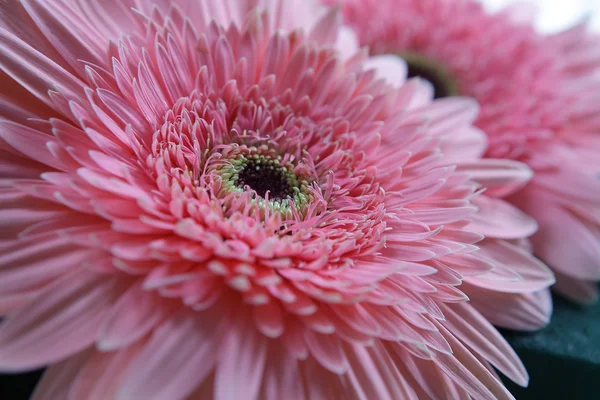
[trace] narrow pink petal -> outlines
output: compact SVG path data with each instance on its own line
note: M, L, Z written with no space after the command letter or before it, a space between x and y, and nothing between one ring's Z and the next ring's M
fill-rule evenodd
M454 333L457 338L462 341L465 345L484 357L488 361L509 378L521 386L527 386L529 378L524 366L515 352L497 330L479 313L471 306L467 304L458 304L442 308L447 319L443 324Z
M518 279L496 279L497 276L493 270L488 273L468 278L466 280L474 285L493 290L509 293L522 293L533 292L545 289L555 283L554 275L551 270L533 256L524 250L503 240L485 240L479 244L481 250L479 254L492 261L496 266L496 268L502 268L514 271L515 275Z
M125 372L131 362L143 347L145 343L141 341L120 350L110 353L94 351L80 368L76 377L66 386L70 387L69 398L74 400L81 399L114 399L117 391L121 384Z
M62 7L43 0L24 0L23 5L36 24L53 46L75 70L82 70L84 65L77 60L86 60L100 65L104 61L103 52L108 44L107 38L103 37L83 20L74 7Z
M549 288L538 292L518 294L508 293L503 293L474 286L467 282L463 284L465 292L470 296L471 304L494 325L516 330L532 331L537 330L545 326L549 323L552 312L552 302Z
M335 399L340 393L341 386L339 377L323 367L314 358L310 358L302 364L301 369L305 384L305 394L308 399Z
M246 318L240 316L241 321L236 321L234 325L229 327L222 345L218 350L220 359L216 368L215 381L215 400L226 400L243 397L250 399L257 399L265 367L268 339L258 332Z
M65 244L62 239L50 240L46 244L50 247L40 251L29 255L29 257L19 259L0 267L0 294L14 294L31 290L62 276L80 267L83 262L91 257L97 257L98 252L93 249L78 248L69 244Z
M50 167L60 169L63 164L52 154L47 146L48 143L57 141L53 137L19 124L8 121L0 121L0 137L20 152L30 158L46 165Z
M20 308L33 301L39 294L44 288L44 285L34 290L24 293L15 294L15 295L0 296L0 316L5 316L10 312L14 312Z
M115 300L115 285L113 280L85 270L79 270L65 276L47 287L37 299L6 319L0 326L0 369L8 371L18 371L36 368L65 358L91 345L94 341L98 327L108 307Z
M418 400L416 393L412 389L409 384L399 371L390 357L378 342L371 348L360 345L347 347L346 355L348 359L348 379L358 397L365 400L370 399L392 400L399 399L403 399Z
M51 118L55 114L52 110L30 93L23 87L4 72L0 71L0 79L3 83L3 92L0 96L0 117L5 119L24 124L28 124L28 119L34 117L46 120Z
M62 94L71 99L84 98L83 89L83 83L60 66L19 38L0 27L0 65L5 72L27 89L39 99L52 108L56 108L48 94L48 90L59 88Z
M556 272L557 283L551 288L563 296L583 304L593 304L598 300L599 294L598 283L595 281L587 281L570 277Z
M389 54L390 55L379 55L370 57L364 64L365 70L374 69L376 74L377 78L384 79L391 85L398 87L402 85L406 81L407 73L407 67L405 62L398 56Z
M298 364L299 361L284 349L278 349L272 348L265 363L265 369L262 381L262 386L260 399L269 400L278 400L286 398L293 399L305 399L303 383Z
M503 399L513 400L514 398L497 378L492 374L449 332L444 328L440 326L441 331L444 335L451 345L454 353L452 356L441 353L436 354L435 361L438 367L443 370L446 375L466 390L473 396L478 399L498 400Z
M189 395L209 375L215 364L218 355L215 347L219 339L215 336L217 321L207 322L206 315L183 309L164 322L155 330L148 342L135 358L125 373L122 385L115 399L122 400L152 398L179 399Z
M310 34L309 40L313 40L322 45L333 45L336 41L341 24L342 16L340 7L331 7L327 13L322 18L317 21Z
M90 357L91 350L85 350L49 367L44 373L33 394L30 400L44 400L69 399L69 392L71 388L71 384L81 370L83 366Z
M271 301L265 305L253 307L253 314L255 323L260 332L271 338L280 337L284 330L283 313L280 305L275 301Z
M100 328L98 335L98 348L104 351L108 351L127 346L141 338L165 318L170 310L168 306L161 300L157 294L145 291L142 287L141 280L130 287L111 308L108 312Z
M320 364L332 372L338 374L343 374L347 368L347 363L341 341L334 334L326 335L317 333L310 330L305 330L305 339L311 353Z
M468 172L472 179L484 186L486 189L486 195L496 197L503 197L512 194L524 186L533 176L533 171L525 164L511 160L501 159L479 159L475 161L466 163L462 162L457 166L457 171Z
M391 355L398 369L410 383L412 387L417 393L419 399L425 398L440 399L452 398L453 387L457 385L446 377L442 371L436 366L433 360L417 358L403 349L399 350L400 346L396 346L394 351Z
M472 217L472 222L467 229L481 233L488 237L506 239L512 239L530 236L537 231L538 227L536 220L521 211L504 200L494 198L484 195L480 195L472 201L480 209Z
M538 199L539 202L535 209L530 210L531 214L535 216L540 226L538 233L531 238L536 253L554 269L564 275L585 280L600 280L600 243L592 231L576 216L560 206Z

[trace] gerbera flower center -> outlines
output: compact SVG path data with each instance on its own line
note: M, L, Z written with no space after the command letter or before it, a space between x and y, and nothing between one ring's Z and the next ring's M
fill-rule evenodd
M268 191L270 200L278 200L291 199L299 191L301 184L294 172L290 169L291 165L286 166L281 164L281 157L272 157L268 155L263 155L255 154L250 157L240 156L240 163L237 169L237 178L234 182L237 187L243 189L247 187L256 192L258 196L265 198Z
M440 98L459 95L458 85L451 73L444 65L438 62L420 54L411 52L403 52L398 55L407 62L408 70L408 78L419 77L430 82L434 88L434 98Z
M287 221L295 215L302 217L315 199L315 189L312 184L316 180L309 171L303 160L299 160L293 155L285 152L281 153L267 145L250 146L233 143L218 146L209 161L206 173L215 177L221 182L216 192L218 197L225 199L229 198L231 194L249 195L246 199L252 204L256 205L261 209L268 207L271 211L281 213Z

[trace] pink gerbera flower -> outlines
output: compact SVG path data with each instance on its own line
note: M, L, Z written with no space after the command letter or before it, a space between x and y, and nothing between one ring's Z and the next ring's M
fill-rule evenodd
M326 10L306 1L144 1L25 1L0 5L0 64L3 70L0 103L1 191L0 311L6 316L0 327L0 370L19 371L49 365L34 399L324 399L511 398L491 366L523 386L529 379L518 357L490 323L531 330L547 323L551 307L547 289L554 281L551 272L519 246L535 229L533 221L501 200L481 194L482 183L492 195L513 193L531 177L530 169L517 161L479 160L486 145L481 132L471 126L478 110L474 101L458 98L433 101L430 86L418 80L405 81L405 66L396 58L366 56L350 32L340 27L338 9Z
M597 177L600 171L600 40L587 34L585 23L553 36L540 35L524 20L528 13L528 9L512 8L496 14L488 14L478 2L470 0L347 0L345 10L346 19L355 27L362 44L371 46L373 54L399 54L408 62L411 76L420 75L434 83L437 98L459 94L473 97L481 104L481 112L475 124L487 133L489 145L486 156L516 160L526 163L535 171L535 176L525 189L507 199L538 221L539 229L532 239L533 251L555 270L557 277L556 291L578 302L593 302L598 298L597 283L600 278L600 182Z

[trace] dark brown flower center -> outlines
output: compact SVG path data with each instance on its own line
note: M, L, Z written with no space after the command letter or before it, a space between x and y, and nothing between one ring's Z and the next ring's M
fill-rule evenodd
M248 187L256 192L258 196L265 198L267 192L269 192L269 199L278 201L290 198L293 198L300 185L297 178L293 172L280 164L278 159L264 156L256 156L252 158L246 159L237 175L237 180L234 182L237 187L242 188Z
M430 82L434 88L434 98L440 98L459 95L458 84L448 69L443 65L425 56L416 53L408 52L403 52L398 55L406 61L408 68L408 78L419 77Z

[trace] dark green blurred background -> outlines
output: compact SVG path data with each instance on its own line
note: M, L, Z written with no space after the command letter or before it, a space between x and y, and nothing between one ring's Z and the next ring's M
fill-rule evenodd
M503 332L524 362L530 374L530 383L529 388L524 389L507 382L508 387L517 399L557 399L575 400L600 398L600 305L589 307L579 307L555 297L553 317L550 326L535 334L522 334L511 332Z
M599 398L600 388L600 305L589 307L578 307L556 297L554 301L555 312L550 326L535 334L523 334L505 331L503 332L523 360L530 374L531 380L529 388L522 389L506 381L508 387L518 400L537 399L578 400ZM42 372L38 371L20 375L0 375L0 400L27 400Z

